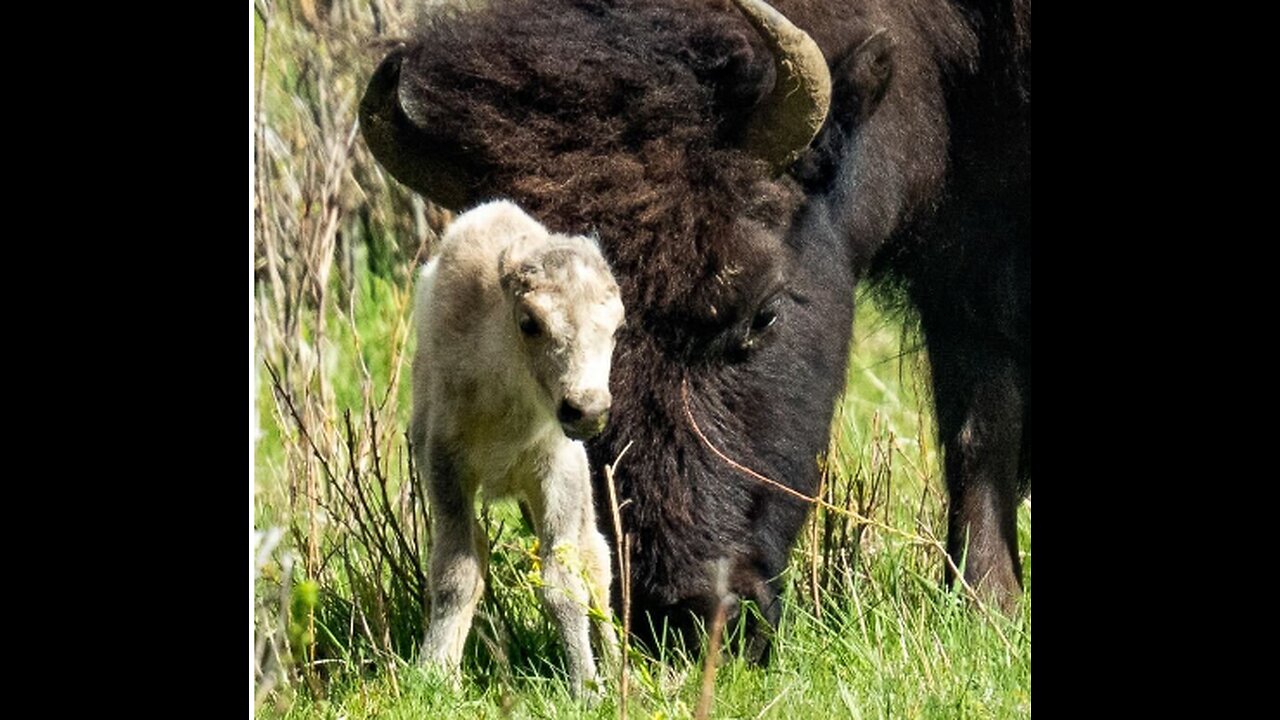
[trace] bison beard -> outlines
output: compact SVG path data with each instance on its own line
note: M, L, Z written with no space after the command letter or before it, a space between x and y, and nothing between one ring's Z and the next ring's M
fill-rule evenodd
M1030 6L1018 0L961 6L941 0L863 0L851 3L781 2L776 7L815 40L830 65L832 93L827 121L813 143L781 175L771 162L743 149L754 118L777 82L775 59L759 33L726 1L693 8L687 0L496 0L486 8L429 22L377 69L362 106L362 128L380 162L415 189L458 209L491 197L510 197L556 232L595 232L618 279L629 320L618 340L612 376L613 417L604 433L589 444L598 504L608 503L601 468L632 444L617 472L624 530L632 535L633 626L643 638L651 628L686 629L717 606L710 569L718 558L730 559L730 592L759 606L765 623L748 624L754 655L767 649L767 629L779 621L780 576L809 508L806 503L739 473L710 453L692 431L680 397L687 385L692 414L710 442L735 460L806 495L814 495L836 398L843 388L855 285L866 277L918 308L930 352L951 503L949 550L958 563L967 549L966 579L1008 605L1021 585L1013 512L1030 478Z

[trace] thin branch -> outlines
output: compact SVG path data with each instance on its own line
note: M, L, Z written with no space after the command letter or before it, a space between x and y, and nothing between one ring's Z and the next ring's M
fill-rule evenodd
M615 545L618 558L618 569L622 596L623 620L623 632L619 674L619 720L627 720L628 709L627 702L629 691L629 675L630 593L629 535L623 535L615 481L616 468L632 445L629 441L612 463L605 466L604 470L609 497L611 514L614 529Z

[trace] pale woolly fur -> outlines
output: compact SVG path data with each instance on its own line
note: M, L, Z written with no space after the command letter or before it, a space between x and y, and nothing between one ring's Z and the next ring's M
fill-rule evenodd
M487 546L475 518L474 499L478 491L487 498L516 497L528 504L540 541L544 601L565 642L571 683L576 694L595 693L599 677L589 641L589 605L602 613L596 629L602 652L611 660L617 655L617 641L609 617L610 558L607 543L597 530L586 454L581 442L567 438L564 427L586 436L598 431L607 415L610 360L623 311L616 284L593 239L552 234L509 201L489 202L458 217L445 234L439 254L421 272L415 304L418 343L413 370L414 411L411 432L420 480L429 499L432 519L431 605L422 658L456 673L487 570ZM564 401L586 409L585 428L556 418ZM526 311L538 318L539 336L528 338L518 324Z

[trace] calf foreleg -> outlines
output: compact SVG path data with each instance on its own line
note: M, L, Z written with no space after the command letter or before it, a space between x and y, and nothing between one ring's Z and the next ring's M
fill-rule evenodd
M612 577L610 549L607 542L596 526L596 520L593 506L588 505L589 513L585 520L581 541L592 609L597 613L593 626L596 632L597 646L600 650L602 661L607 669L615 669L620 658L619 642L613 621L610 597Z
M560 632L566 650L569 676L573 692L578 697L596 693L598 678L596 663L591 652L588 609L593 599L588 580L590 564L598 564L599 557L582 542L592 499L585 453L579 444L566 441L550 453L542 470L537 497L528 498L539 536L543 586L541 593L543 602Z
M459 669L462 653L477 605L483 592L488 556L486 539L475 518L474 503L475 486L462 483L449 454L437 448L419 459L419 468L426 468L426 489L430 503L431 531L430 583L431 599L430 616L424 639L421 663L435 663L454 673Z

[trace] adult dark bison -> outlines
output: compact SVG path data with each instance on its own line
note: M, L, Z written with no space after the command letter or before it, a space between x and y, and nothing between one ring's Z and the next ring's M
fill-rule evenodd
M730 590L758 604L771 625L779 619L779 577L810 506L724 463L691 431L682 396L710 442L742 464L812 496L836 401L845 377L855 285L868 277L900 289L918 310L929 351L951 505L948 549L971 583L1007 605L1017 598L1021 581L1014 512L1030 480L1030 0L777 0L778 11L744 0L742 10L725 0L494 0L482 9L431 21L386 57L369 84L360 115L366 139L379 161L404 183L446 206L461 209L488 197L511 197L556 231L597 233L619 280L629 317L614 355L612 420L590 445L598 503L607 497L599 469L632 444L619 473L623 523L632 535L633 609L681 628L716 605L709 568L715 558L730 558Z

